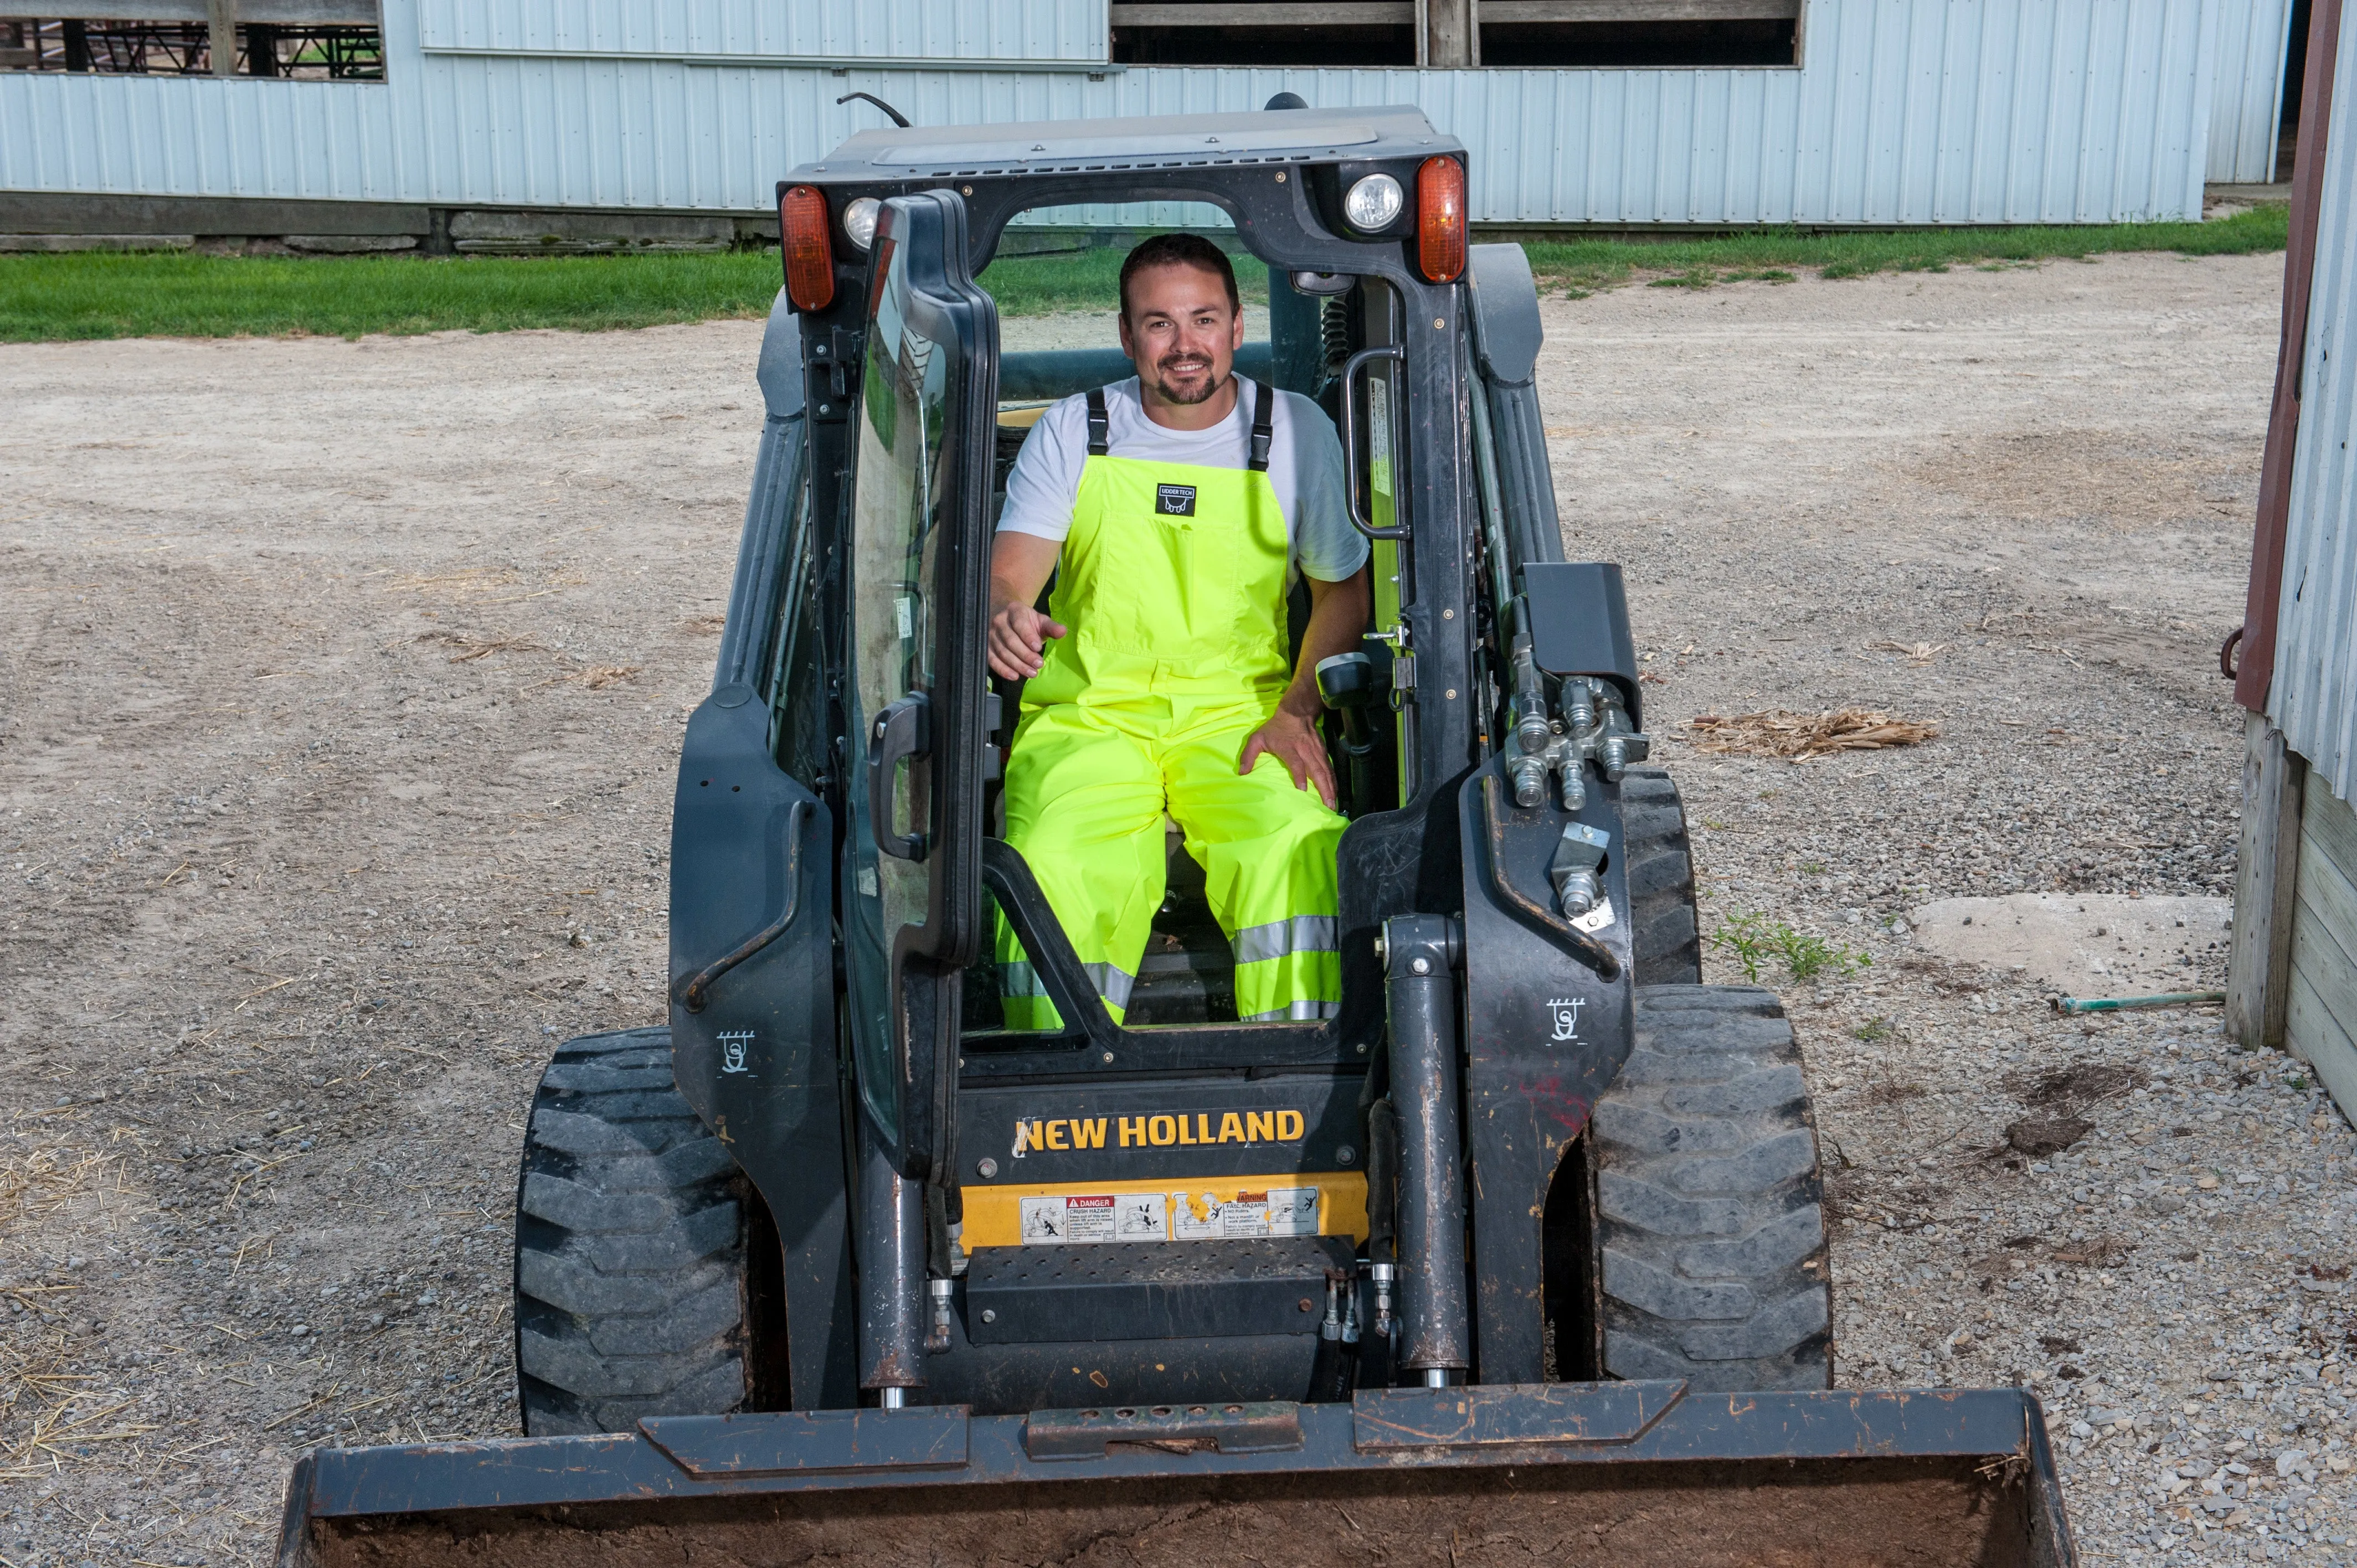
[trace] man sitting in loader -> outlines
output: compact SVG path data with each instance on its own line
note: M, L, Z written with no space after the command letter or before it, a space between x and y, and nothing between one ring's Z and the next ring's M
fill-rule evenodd
M1114 1019L1122 1018L1165 886L1165 811L1206 874L1209 901L1233 950L1236 1008L1243 1021L1328 1018L1340 1004L1334 776L1316 727L1318 660L1357 648L1369 616L1368 544L1348 521L1344 464L1335 428L1313 402L1234 375L1244 325L1232 263L1209 240L1181 232L1152 237L1129 252L1120 274L1120 340L1138 376L1057 403L1039 419L1012 467L992 553L989 662L997 676L1026 681L1005 783L1007 840L1026 859ZM1060 1020L1003 915L996 937L1006 1027L1049 1030ZM1297 661L1286 670L1287 596L1297 569L1312 607ZM1046 615L1034 607L1052 571L1057 584Z

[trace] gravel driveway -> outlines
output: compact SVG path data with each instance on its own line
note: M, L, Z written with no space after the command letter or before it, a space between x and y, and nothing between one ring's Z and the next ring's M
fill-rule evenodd
M1792 764L1665 748L1688 799L1709 931L1755 917L1870 962L1801 983L1780 957L1759 957L1760 978L1782 989L1809 1058L1833 1197L1839 1380L1865 1388L2026 1381L2048 1402L2081 1549L2096 1564L2300 1552L2304 1561L2357 1560L2342 1372L2349 1339L2351 1128L2293 1060L2231 1050L2213 1010L2064 1019L2026 968L1959 963L1925 952L1909 921L1932 901L2029 893L2219 897L2232 894L2242 733L2214 649L2241 616L2282 261L2135 257L2006 272L1684 291L1631 289L1566 305L1550 326L1549 415L1573 553L1626 561L1654 734L1677 736L1696 715L1865 706L1940 727L1928 745ZM2172 956L2173 991L2223 986L2220 939ZM1742 979L1737 952L1718 949L1708 978Z
M264 1562L289 1456L312 1444L510 1433L509 1215L522 1112L556 1036L661 1017L668 804L681 723L706 683L759 421L753 323L601 335L0 348L0 1557L14 1565ZM2212 1011L2065 1022L2026 972L1928 957L1905 918L1933 899L2030 892L2218 896L2231 889L2240 745L2212 650L2237 618L2276 333L2281 259L2141 257L1824 283L1623 289L1550 305L1545 395L1573 553L1627 562L1652 734L1689 796L1710 929L1739 930L1799 1022L1832 1172L1841 1380L1865 1386L2030 1381L2050 1402L2081 1545L2094 1563L2260 1553L2342 1558L2349 1128L2285 1058L2230 1052ZM1924 746L1793 764L1697 751L1693 717L1851 704L1938 725ZM2223 950L2199 948L2184 988L2221 984ZM1814 980L1758 945L1785 927ZM1717 949L1712 979L1741 978L1742 955Z

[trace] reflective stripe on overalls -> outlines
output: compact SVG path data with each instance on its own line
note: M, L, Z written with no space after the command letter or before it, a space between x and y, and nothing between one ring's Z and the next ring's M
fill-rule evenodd
M1088 394L1090 446L1049 612L1069 633L1048 643L1041 671L1027 682L1006 779L1006 839L1027 860L1114 1018L1123 1016L1166 885L1165 811L1181 827L1187 851L1205 871L1210 905L1233 947L1237 1015L1247 1021L1330 1017L1340 996L1335 850L1345 822L1267 754L1244 776L1236 770L1246 737L1273 714L1288 682L1284 618L1291 553L1278 498L1266 475L1274 392L1262 383L1255 398L1250 467L1232 469L1111 457L1103 391ZM996 941L1006 1027L1052 1030L1060 1022L1003 916Z

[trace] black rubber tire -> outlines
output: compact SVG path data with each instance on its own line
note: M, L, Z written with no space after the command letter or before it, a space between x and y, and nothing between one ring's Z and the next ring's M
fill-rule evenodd
M524 1429L532 1436L629 1431L642 1415L723 1413L744 1407L748 1398L747 1209L735 1161L676 1091L668 1028L647 1028L577 1037L562 1045L540 1081L525 1136L517 1205L515 1288L516 1356Z
M1632 1055L1595 1109L1596 1242L1607 1373L1621 1379L1683 1378L1698 1391L1829 1388L1833 1368L1829 1270L1818 1144L1795 1036L1774 993L1751 987L1655 986L1637 990Z
M1650 766L1627 768L1621 782L1622 829L1637 985L1701 983L1701 953L1693 866L1685 818L1676 786L1663 768Z

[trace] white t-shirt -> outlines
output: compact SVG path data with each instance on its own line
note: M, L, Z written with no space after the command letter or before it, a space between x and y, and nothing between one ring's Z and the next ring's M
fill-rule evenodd
M1286 524L1292 560L1303 574L1326 582L1351 577L1369 558L1370 546L1347 518L1344 462L1335 427L1315 403L1296 392L1279 392L1272 413L1270 460L1266 470ZM998 528L1061 542L1070 532L1088 444L1086 395L1074 395L1049 406L1033 427L1010 472ZM1248 463L1255 384L1238 375L1236 407L1222 423L1200 432L1171 429L1146 417L1135 377L1106 388L1109 456L1128 459L1242 470Z

